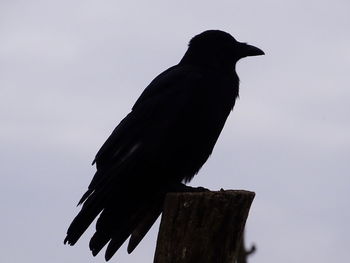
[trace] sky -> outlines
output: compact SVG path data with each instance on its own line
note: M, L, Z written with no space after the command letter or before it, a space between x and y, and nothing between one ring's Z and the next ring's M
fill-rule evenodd
M104 262L103 253L93 258L88 248L88 242L93 230L92 226L74 247L64 246L63 241L68 225L79 210L75 206L94 174L94 168L90 164L95 154L112 130L129 111L139 95L155 76L180 60L191 37L207 29L220 29L231 33L237 40L258 46L266 52L265 56L242 59L236 67L240 78L240 97L228 120L211 157L191 183L213 189L243 189L257 192L247 223L247 245L256 244L257 251L248 262L319 262L347 262L350 239L349 179L350 151L350 83L348 71L350 67L350 2L343 0L278 1L274 0L246 1L183 1L108 1L86 0L37 1L1 0L0 5L0 158L1 170L0 203L1 215L0 262ZM124 245L110 262L152 262L158 228L156 224L136 250L129 256Z

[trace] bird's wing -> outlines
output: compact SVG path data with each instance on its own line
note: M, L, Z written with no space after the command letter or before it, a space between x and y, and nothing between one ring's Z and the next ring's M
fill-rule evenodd
M170 99L174 101L172 97L168 96L172 93L175 94L185 91L183 84L189 76L190 71L186 70L184 67L174 66L163 72L149 84L135 103L131 111L120 123L115 129L97 153L92 164L96 163L97 169L103 168L112 162L115 163L122 153L122 150L131 146L127 143L141 133L145 125L147 126L149 120L157 113L161 115L160 108L164 106L164 102ZM177 101L175 102L179 103L182 101ZM181 79L178 78L180 74Z
M191 110L193 106L190 102L194 99L197 89L202 85L204 80L200 71L184 66L175 66L161 74L147 87L135 104L131 112L124 118L104 144L97 154L95 159L97 171L87 191L79 202L84 204L80 212L69 227L65 241L72 245L76 242L98 214L103 210L96 226L97 231L91 240L90 247L94 254L98 253L106 243L110 242L106 252L106 258L110 258L125 240L136 228L140 227L140 221L147 210L151 209L157 194L162 196L163 193L151 194L146 191L152 191L151 186L159 177L154 170L158 169L157 161L167 154L168 149L181 142L175 140L177 127L183 126L182 120ZM170 141L171 145L165 145ZM150 197L146 197L149 193Z
M186 114L194 106L190 102L196 94L196 87L200 87L203 77L198 70L188 66L173 66L154 79L141 95L134 105L131 112L126 116L114 130L98 152L92 164L96 163L97 171L89 187L90 190L94 189L104 176L107 170L120 164L133 154L141 151L146 147L154 148L159 135L164 135L175 126L182 124L177 122L181 120L181 115ZM80 202L84 202L83 198Z

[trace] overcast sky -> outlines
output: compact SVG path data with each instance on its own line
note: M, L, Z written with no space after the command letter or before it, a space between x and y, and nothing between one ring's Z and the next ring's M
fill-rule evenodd
M304 263L348 262L350 240L349 179L350 153L350 83L349 79L350 59L350 4L349 0L239 1L134 1L67 1L35 1L1 0L0 5L0 158L1 168L0 203L1 215L0 262L28 263L41 262L104 262L103 253L94 259L87 246L93 228L73 247L63 246L66 229L79 209L74 206L87 186L94 172L90 164L95 154L112 130L129 111L140 93L155 76L180 60L191 37L207 29L220 29L229 32L238 40L256 45L265 51L266 56L248 58L239 62L237 69L241 80L240 97L209 160L191 183L214 189L243 189L255 191L256 195L247 224L248 244L256 243L259 251L250 258L250 263L267 262ZM152 262L158 228L157 224L131 256L127 255L125 246L112 258L111 262Z

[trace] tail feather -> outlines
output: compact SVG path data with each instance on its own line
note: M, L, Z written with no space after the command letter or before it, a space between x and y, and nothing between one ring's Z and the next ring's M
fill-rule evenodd
M163 203L163 199L161 198L160 200L143 215L143 219L139 222L132 232L130 239L128 244L127 251L130 254L134 250L144 237L153 225L162 212Z
M120 216L119 219L115 211L113 213L113 209L109 208L105 208L104 210L99 217L96 223L96 231L92 238L91 239L89 244L90 250L91 250L93 255L96 256L105 245L110 241L112 237L111 235L114 229L120 225Z
M115 247L118 239L118 249L128 237L134 227L134 221L135 216L138 212L138 205L135 204L134 200L130 198L125 200L121 200L121 198L117 198L112 204L105 208L99 217L96 224L96 231L90 241L89 245L92 252L94 256L98 254L105 245L110 241L111 241ZM110 242L108 247L112 246Z
M110 235L107 234L103 232L95 232L89 243L89 247L92 252L93 256L96 256L101 250L110 240L111 239Z
M123 229L120 230L117 235L114 236L109 243L106 250L105 256L105 260L108 261L116 252L126 240L130 235L132 231L132 227L131 226L123 228Z
M131 234L142 217L144 213L144 209L142 208L135 211L135 210L129 214L129 216L125 218L126 220L120 224L119 228L114 231L113 232L112 238L108 245L106 250L105 257L106 261L108 261L116 252Z
M67 231L67 235L64 241L64 244L68 243L68 244L73 246L79 239L93 221L103 209L102 202L102 197L99 198L96 193L92 193L89 197L85 202L81 210L72 222Z
M79 201L77 206L78 206L85 202L88 197L92 194L94 190L92 189L88 189L84 194Z
M68 229L64 243L74 245L98 215L100 215L96 223L96 231L89 242L89 246L94 257L108 244L105 254L105 259L108 261L116 252L129 236L131 236L128 246L128 253L132 252L140 242L160 215L162 210L163 201L165 196L165 192L154 192L149 189L143 189L140 187L132 188L132 186L122 181L124 177L118 177L118 184L115 181L105 185L97 190L89 190L84 194L79 203L83 203L82 209L74 219ZM118 185L118 191L115 191L116 185ZM113 192L112 190L112 184L114 187Z
M164 200L165 194L159 193L152 198L147 200L141 203L139 201L136 209L132 210L128 217L126 219L121 225L123 227L118 230L114 232L111 240L108 245L105 256L105 259L108 261L115 253L131 234L131 237L128 246L128 253L131 253L147 233L158 217L161 214Z

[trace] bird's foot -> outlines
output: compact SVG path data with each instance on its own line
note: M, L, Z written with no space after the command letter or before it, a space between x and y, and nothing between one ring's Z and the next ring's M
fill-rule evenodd
M202 187L194 187L188 186L182 183L177 183L179 184L173 184L170 186L170 190L169 192L202 192L206 192L210 191L209 189Z

